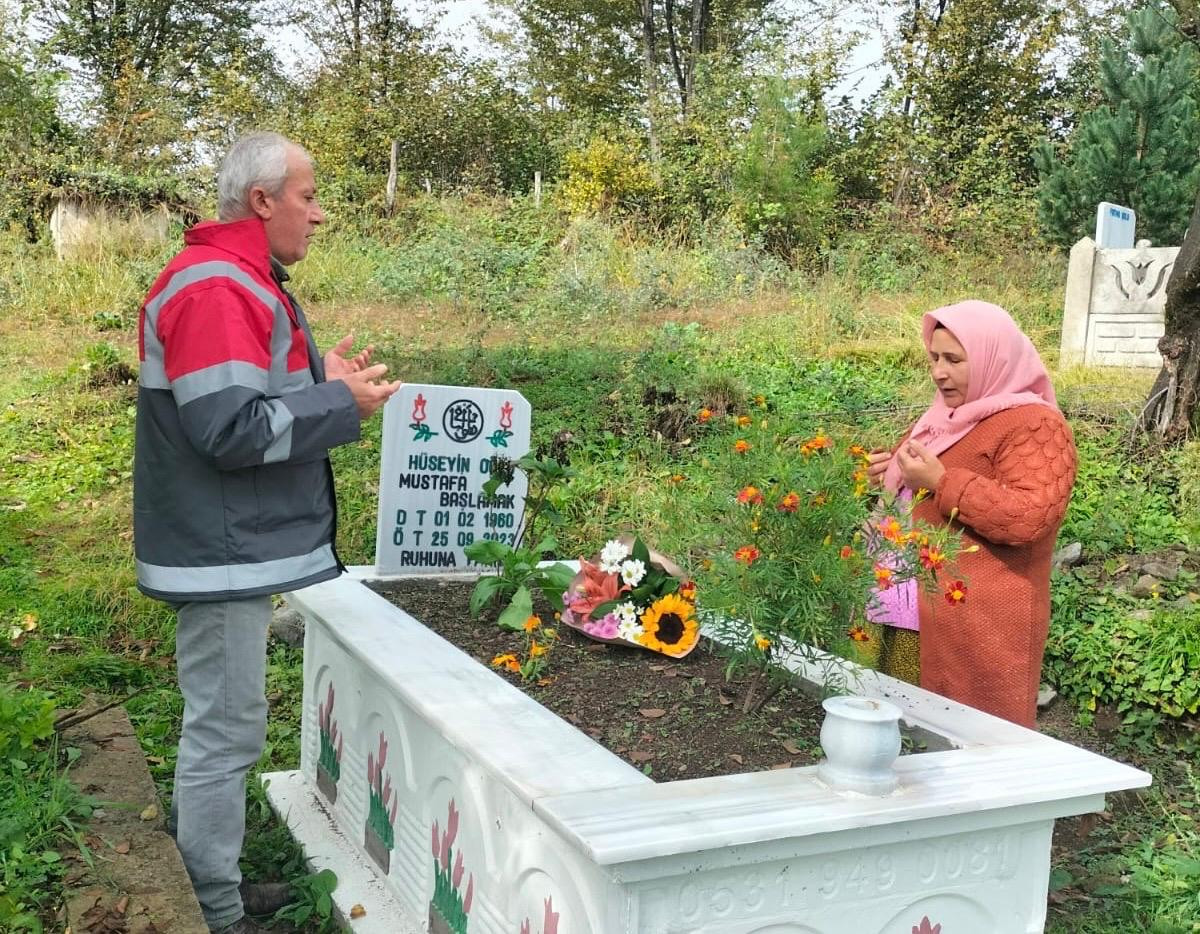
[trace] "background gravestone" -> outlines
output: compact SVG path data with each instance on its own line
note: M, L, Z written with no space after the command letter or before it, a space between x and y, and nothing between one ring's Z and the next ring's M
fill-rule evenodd
M384 414L375 571L381 575L421 574L436 571L451 573L478 569L465 557L464 548L476 540L499 540L513 545L523 512L528 480L521 471L490 500L484 497L481 486L490 478L492 456L499 455L515 460L529 451L531 406L517 391L417 384L405 384L387 403Z

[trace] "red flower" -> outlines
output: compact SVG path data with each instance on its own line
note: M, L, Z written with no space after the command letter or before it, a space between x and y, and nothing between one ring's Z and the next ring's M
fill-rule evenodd
M877 563L874 567L874 575L878 586L880 590L887 590L894 586L894 574L893 570L881 564Z
M841 559L847 559L851 558L854 554L854 550L850 545L846 545L841 548L840 555Z
M920 562L925 569L935 571L941 568L945 563L945 554L937 549L936 547L922 546L920 550Z
M784 496L779 504L778 509L781 511L792 513L796 512L800 502L799 494L792 490Z
M945 592L945 596L948 603L952 605L958 605L965 601L967 589L962 580L956 580L949 586Z
M848 632L849 637L856 642L868 642L871 638L868 632L861 626L855 624Z
M734 552L734 559L749 566L760 557L760 552L755 546L742 546Z
M694 581L689 580L682 583L679 587L677 591L680 597L691 602L695 599L696 591L696 585Z
M737 501L742 504L746 504L757 505L763 503L763 493L756 487L751 485L742 489L737 496Z

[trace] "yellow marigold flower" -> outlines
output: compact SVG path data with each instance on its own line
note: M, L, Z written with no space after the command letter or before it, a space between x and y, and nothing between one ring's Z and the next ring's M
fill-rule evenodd
M756 634L755 639L755 646L761 651L765 651L771 644L771 640L765 637L760 634Z
M546 646L536 641L531 642L529 650L530 656L535 658L544 655L549 650Z
M747 427L751 425L752 419L747 415L738 415L735 423L740 427Z
M516 662L516 659L514 655L506 653L506 654L495 655L490 664L494 667L507 667L510 662Z
M765 408L767 403L764 395L760 394L756 395L754 401L757 406L761 408Z

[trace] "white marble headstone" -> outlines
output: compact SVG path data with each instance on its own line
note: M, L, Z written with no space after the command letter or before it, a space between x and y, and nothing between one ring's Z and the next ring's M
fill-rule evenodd
M521 470L489 500L481 490L489 477L493 454L516 460L529 451L531 406L518 392L508 390L416 384L405 384L387 403L384 414L375 571L380 575L421 574L431 572L480 571L465 558L464 548L476 540L500 540L512 545L521 520L528 481Z

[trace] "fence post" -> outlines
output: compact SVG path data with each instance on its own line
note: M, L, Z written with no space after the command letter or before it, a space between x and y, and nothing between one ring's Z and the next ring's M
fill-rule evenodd
M432 194L432 190L431 181L427 175L424 179L424 186L427 194L430 195Z
M540 170L534 172L534 193L535 207L540 207L542 190L542 179Z

